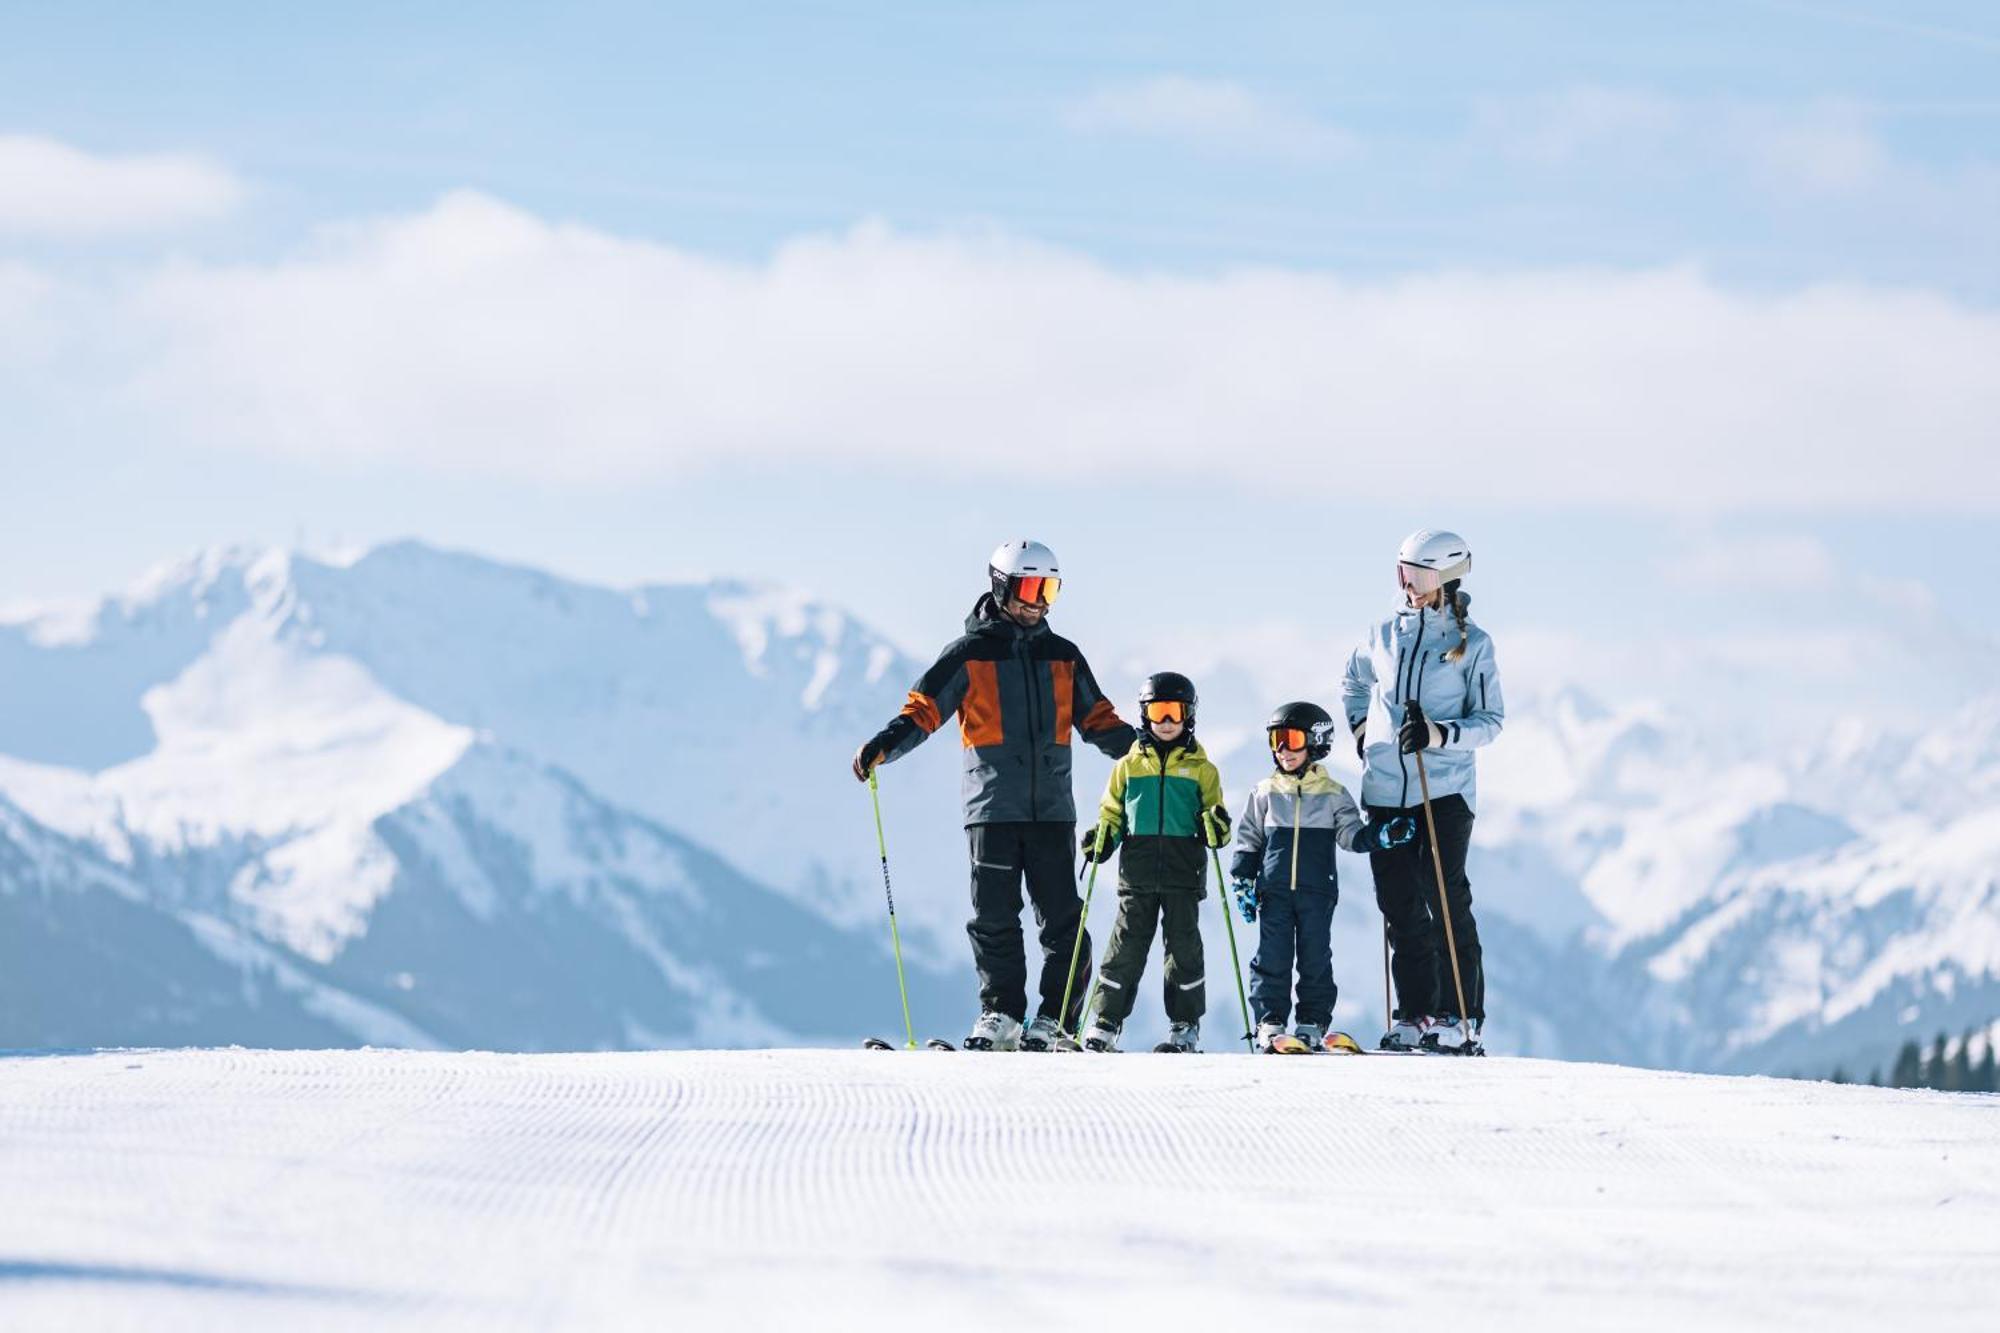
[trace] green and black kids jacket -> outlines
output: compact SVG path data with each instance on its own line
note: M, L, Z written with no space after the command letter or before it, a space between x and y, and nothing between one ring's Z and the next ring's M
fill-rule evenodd
M1228 826L1218 771L1191 734L1166 745L1143 734L1113 767L1099 810L1100 838L1109 835L1099 857L1120 846L1119 883L1121 890L1203 892L1211 837L1204 824L1213 824L1216 844L1226 838Z

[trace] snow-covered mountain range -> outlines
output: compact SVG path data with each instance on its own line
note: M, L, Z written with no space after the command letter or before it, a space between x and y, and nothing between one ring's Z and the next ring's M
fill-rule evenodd
M857 730L902 691L893 649L834 611L727 583L612 593L414 545L396 545L343 565L277 553L213 552L159 573L84 616L37 618L0 629L0 948L21 954L0 984L0 1046L149 1041L361 1042L539 1049L842 1038L897 1015L881 902L869 815L849 780L838 812L803 774L837 772ZM914 930L913 1001L934 1012L963 993L930 932ZM178 951L173 965L154 959L165 939ZM94 1004L100 990L122 996L122 1008Z
M126 594L83 610L13 615L0 635L0 1046L213 1042L575 1048L836 1039L899 1026L869 800L844 771L853 746L893 713L920 665L840 607L729 581L611 590L405 542L340 561L279 552L215 551L155 572ZM1474 869L1499 1048L1687 1067L1810 1071L1885 1062L1907 1031L1959 1030L2000 1011L2000 699L1925 736L1834 722L1792 756L1737 752L1648 707L1605 708L1578 694L1519 679L1506 737L1484 755ZM885 772L882 803L920 1026L954 1031L972 1011L955 746L935 742ZM1349 861L1336 933L1342 1022L1363 1032L1380 1022L1379 937L1364 862ZM1237 794L1259 774L1257 673L1240 663L1204 678L1204 734ZM1076 785L1087 804L1106 766L1086 751ZM1132 694L1138 672L1099 666L1115 699ZM1227 958L1219 912L1209 911L1211 958ZM1218 1014L1211 1045L1235 1027Z

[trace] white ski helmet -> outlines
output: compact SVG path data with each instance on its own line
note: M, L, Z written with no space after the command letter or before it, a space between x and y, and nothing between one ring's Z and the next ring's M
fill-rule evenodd
M1028 538L1004 543L994 551L989 561L990 586L996 603L1004 605L1011 597L1032 605L1051 606L1060 590L1061 576L1057 557L1046 545Z
M1399 584L1420 594L1428 594L1463 578L1470 571L1472 562L1469 546L1462 537L1450 531L1423 529L1408 535L1399 548L1397 570Z

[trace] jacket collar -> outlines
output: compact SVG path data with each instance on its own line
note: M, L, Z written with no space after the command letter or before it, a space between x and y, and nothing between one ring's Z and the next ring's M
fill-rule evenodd
M1314 761L1293 775L1274 768L1271 780L1279 789L1289 792L1297 792L1320 789L1321 784L1331 785L1331 780L1321 763Z
M1169 748L1143 738L1134 741L1133 753L1147 756L1164 767L1207 761L1207 756L1198 738L1190 736L1184 741L1177 741Z
M1418 618L1422 619L1427 629L1440 628L1446 625L1451 625L1455 627L1456 621L1448 606L1418 609L1405 605L1397 608L1395 619L1400 626L1413 625Z
M989 591L979 597L964 623L966 633L1017 639L1031 639L1049 632L1048 621L1046 613L1040 623L1031 628L1022 627L1001 612L992 595Z

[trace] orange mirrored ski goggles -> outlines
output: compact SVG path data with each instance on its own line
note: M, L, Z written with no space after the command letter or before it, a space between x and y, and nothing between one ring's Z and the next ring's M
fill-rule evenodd
M1142 704L1142 713L1147 722L1184 722L1186 717L1186 707L1181 701L1163 700L1155 700Z
M1059 593L1061 582L1060 577L1018 576L1011 581L1011 593L1017 600L1030 605L1052 606Z
M1271 728L1268 733L1270 747L1274 752L1292 750L1305 751L1308 745L1308 738L1305 730L1296 728Z

